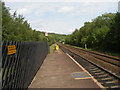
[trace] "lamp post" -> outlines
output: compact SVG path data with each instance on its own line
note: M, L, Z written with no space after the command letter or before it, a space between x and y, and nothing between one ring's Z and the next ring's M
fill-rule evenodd
M118 13L120 13L120 0L118 3Z

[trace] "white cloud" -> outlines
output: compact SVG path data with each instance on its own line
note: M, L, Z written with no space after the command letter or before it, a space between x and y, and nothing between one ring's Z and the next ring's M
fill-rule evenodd
M51 32L70 34L71 33L76 29L74 28L80 28L84 23L85 22L90 20L96 17L97 16L102 14L106 12L114 12L117 8L117 1L116 4L112 3L110 4L109 2L107 3L84 2L76 3L70 3L72 2L67 3L61 2L63 3L39 3L35 2L29 3L20 2L14 3L9 2L5 4L13 10L14 12L16 9L18 14L19 13L25 16L25 19L30 23L32 28L35 29L42 31ZM70 13L68 14L66 14L66 13Z
M27 13L28 11L28 9L24 8L17 10L18 15L19 14L23 14L23 15Z
M65 6L63 7L58 9L58 13L65 13L72 12L74 9L74 7L71 7Z
M11 2L118 2L120 0L4 0L2 1Z
M68 32L71 33L75 31L75 27L74 29L69 29Z

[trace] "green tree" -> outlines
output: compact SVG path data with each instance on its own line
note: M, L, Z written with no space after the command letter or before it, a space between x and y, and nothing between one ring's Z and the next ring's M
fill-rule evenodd
M91 48L103 50L112 50L116 51L119 50L120 38L120 14L118 13L106 13L94 19L90 22L85 22L83 28L82 26L79 30L75 30L72 34L67 36L65 41L66 41L67 44L69 44L77 46L84 47L85 45L86 44L88 48Z
M17 15L16 10L13 14L12 16L9 11L10 9L7 7L5 7L5 3L3 1L2 3L2 23L3 21L2 26L2 33L3 31L2 35L2 39L5 41L45 41L47 40L43 33L39 31L33 30L32 29L30 26L30 25L26 19L25 21L25 17L24 19L23 15Z

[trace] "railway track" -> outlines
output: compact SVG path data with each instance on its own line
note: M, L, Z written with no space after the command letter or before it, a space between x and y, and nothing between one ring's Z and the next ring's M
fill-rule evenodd
M120 88L120 69L119 71L120 65L120 58L118 57L116 57L100 53L92 51L84 50L85 49L80 49L69 46L59 43L58 45L59 45L62 50L70 55L90 73L91 73L92 76L106 88Z

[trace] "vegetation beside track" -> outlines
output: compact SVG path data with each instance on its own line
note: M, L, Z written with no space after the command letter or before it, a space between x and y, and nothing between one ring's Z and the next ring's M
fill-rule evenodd
M86 47L92 49L90 50L95 50L106 53L114 55L120 55L120 26L120 13L108 13L101 15L94 19L90 22L85 22L83 27L79 28L81 29L77 29L71 34L66 36L66 38L65 43L67 44L76 46L84 48ZM118 54L113 54L116 53Z
M74 46L73 45L65 44L66 45L71 46L76 48L81 49L92 51L94 51L102 53L113 56L120 57L120 54L115 52L111 52L105 51L100 50L91 48L86 48L86 49L82 47Z
M50 54L53 54L54 52L54 45L56 44L52 44L50 47Z

